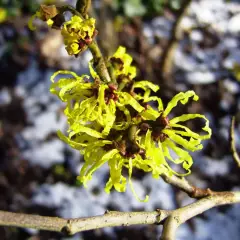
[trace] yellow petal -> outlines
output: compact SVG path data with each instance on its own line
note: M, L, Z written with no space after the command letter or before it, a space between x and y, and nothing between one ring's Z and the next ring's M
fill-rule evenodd
M188 132L190 133L190 130L189 130L185 127L181 125L176 125L176 123L181 122L182 122L197 118L202 118L206 121L205 126L201 129L204 130L206 133L207 131L207 134L202 136L199 135L199 139L209 139L211 136L212 132L209 126L209 121L204 115L198 114L184 114L182 115L174 118L169 121L170 122L170 126L174 126L174 125L178 127L183 128ZM194 133L191 133L190 136L194 136Z
M162 132L168 135L169 138L178 144L190 151L194 151L193 152L197 150L201 150L203 147L200 139L196 139L190 138L190 140L189 141L178 135L173 131L175 130L168 129L164 129Z
M198 96L196 95L194 91L188 91L184 93L182 92L181 92L174 96L170 102L168 104L165 110L164 111L164 116L167 116L173 108L177 105L179 101L183 104L186 104L191 96L192 98L193 96L193 100L196 101L198 100Z
M129 183L131 190L132 191L135 198L140 202L147 202L149 200L149 196L147 194L145 198L146 199L141 200L136 193L134 189L134 187L131 180L132 174L132 170L133 166L132 164L132 160L130 157L129 162Z

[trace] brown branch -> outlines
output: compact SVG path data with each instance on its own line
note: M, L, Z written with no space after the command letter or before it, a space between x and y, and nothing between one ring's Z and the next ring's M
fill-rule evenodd
M88 46L93 56L93 65L96 70L97 73L101 79L101 81L105 82L106 83L110 83L111 81L111 79L105 62L99 47L98 46L97 41L94 41Z
M68 12L67 11L72 13L72 15L76 15L82 18L83 18L82 14L75 9L75 8L70 5L64 5L62 6L61 6L58 8L59 12L63 14L64 12Z
M171 37L169 41L168 45L165 51L163 52L162 59L160 67L160 69L163 79L168 77L171 74L173 65L173 59L175 51L178 45L181 38L181 23L183 18L186 14L190 5L192 0L185 0L182 4L182 5L178 12L176 21L175 22L172 29L171 33Z
M232 154L234 160L239 168L240 168L240 158L237 152L237 150L235 144L234 130L235 122L235 117L233 116L231 121L230 134L230 142Z
M209 189L210 188L204 189L198 188L190 184L185 178L181 178L174 175L170 177L164 174L161 174L162 177L165 182L170 184L175 187L178 188L188 194L189 197L198 199L210 196L218 195L223 192L216 192Z

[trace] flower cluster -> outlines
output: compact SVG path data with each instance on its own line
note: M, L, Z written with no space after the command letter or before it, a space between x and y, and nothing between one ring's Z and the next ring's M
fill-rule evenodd
M69 55L77 55L81 52L85 50L87 47L92 41L94 36L95 28L95 19L91 18L87 19L83 19L80 17L75 15L70 18L72 19L68 21L63 24L63 29L62 27L61 33L64 39L64 43L66 47L66 49Z
M93 39L96 34L95 25L95 18L88 18L86 19L77 15L73 15L69 21L65 21L64 14L63 16L64 11L54 5L49 6L45 5L41 5L39 10L29 19L28 25L31 30L35 30L36 29L33 23L36 18L40 19L46 22L48 26L57 29L61 29L61 34L63 37L65 47L69 55L73 55L78 56L78 54L86 49L88 45L92 43Z
M202 149L201 141L210 138L211 134L211 130L209 127L209 122L206 117L200 114L184 114L178 117L170 118L170 113L175 106L179 103L186 104L191 97L195 102L199 98L193 91L181 92L174 96L165 108L160 98L151 94L158 91L159 87L148 81L133 82L136 75L136 68L131 65L132 61L131 56L127 54L125 48L119 47L115 54L109 59L108 63L113 70L113 75L117 81L116 84L111 83L107 84L100 81L98 76L91 64L89 66L93 81L86 75L79 76L73 72L65 71L58 71L52 77L51 92L59 97L63 101L67 103L64 112L68 120L69 127L67 136L60 132L58 134L60 138L74 148L80 151L84 156L84 164L77 179L86 186L87 182L92 178L92 174L104 164L108 164L110 172L110 176L105 188L106 193L109 193L113 187L120 192L124 192L126 188L127 178L122 173L124 168L128 170L128 181L133 192L136 198L140 200L134 190L131 180L132 172L134 168L140 169L146 172L151 172L154 178L158 178L163 174L170 176L174 174L182 176L189 174L191 166L193 162L192 158L188 151L194 151ZM181 123L196 118L200 118L205 121L205 125L202 129L206 134L201 135L192 131ZM180 173L172 169L179 163L185 171ZM66 31L72 29L73 37L76 29L74 25L65 25ZM58 75L65 75L57 81L54 81ZM142 201L147 201L147 197Z

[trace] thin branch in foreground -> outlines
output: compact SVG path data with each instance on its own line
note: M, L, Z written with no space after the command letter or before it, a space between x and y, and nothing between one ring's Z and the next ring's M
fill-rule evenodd
M27 214L15 213L0 211L0 225L5 226L11 226L27 228L33 228L41 230L46 230L66 233L70 235L83 231L97 229L105 227L123 226L127 226L139 224L162 224L165 219L163 234L161 240L173 240L178 226L193 217L213 207L226 204L230 204L240 202L240 192L221 192L213 196L209 196L199 200L182 208L170 211L157 209L159 210L151 212L128 212L108 211L103 215L99 216L74 219L66 219L55 217L49 217Z
M235 161L239 168L240 168L240 158L237 152L237 150L235 144L234 130L235 122L235 116L233 116L231 121L230 134L230 139L231 149L234 161Z
M159 224L168 217L171 211L163 210L158 210L151 212L128 212L108 211L103 215L91 217L87 217L74 219L67 219L55 217L48 217L36 215L7 212L5 211L0 211L0 226L11 226L27 228L31 228L65 233L69 235L72 235L78 232L95 229L107 227L122 226L127 226L141 224Z

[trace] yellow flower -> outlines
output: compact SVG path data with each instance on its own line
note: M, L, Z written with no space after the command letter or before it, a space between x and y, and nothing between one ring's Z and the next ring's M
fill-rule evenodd
M59 71L53 74L51 78L52 84L50 88L51 92L59 97L62 101L68 103L64 111L64 112L68 119L69 127L69 137L79 133L88 131L89 135L94 137L101 138L108 135L111 129L122 130L127 128L132 122L132 120L128 106L130 106L137 112L142 112L144 109L128 92L118 92L114 85L110 84L109 85L98 82L98 78L90 63L90 69L91 75L95 78L95 82L90 82L88 75L79 76L73 72L67 71ZM116 121L116 111L121 112L124 117L120 120ZM70 78L62 77L55 83L55 79L59 74L71 76ZM94 127L89 127L90 123L94 123Z
M99 83L99 77L90 63L90 72L95 82L88 81L90 77L86 75L78 76L76 73L68 71L59 71L53 74L51 78L53 82L51 86L50 91L55 94L63 101L67 103L64 113L67 116L69 125L68 136L66 136L59 131L57 136L72 147L80 151L84 156L84 164L79 175L78 180L86 186L87 182L92 179L92 174L105 163L109 165L110 175L109 179L106 185L105 190L108 194L114 186L117 191L122 192L126 190L127 179L122 174L123 167L128 169L128 182L134 195L139 201L147 201L148 195L144 200L140 200L135 191L131 179L133 169L136 168L147 172L151 172L154 178L159 178L163 173L169 175L175 174L181 176L189 174L193 161L191 156L187 151L194 151L202 149L201 141L210 138L211 134L211 130L209 127L209 122L206 117L200 114L184 114L180 116L169 119L169 115L172 109L180 102L185 105L192 96L195 101L199 98L193 91L182 92L178 94L170 101L165 109L164 108L161 99L155 96L150 96L151 91L157 92L159 87L147 81L142 81L134 83L132 87L133 91L138 88L144 90L144 95L135 94L134 97L127 92L118 91L117 86L110 84ZM196 118L201 118L205 120L205 125L202 129L207 133L205 135L201 135L192 131L181 123ZM172 164L181 164L186 173L179 173L173 170ZM158 104L158 108L156 109L147 104L155 100ZM55 79L59 74L64 75L70 75L70 78L62 77L55 83ZM138 102L140 101L148 105L144 107ZM133 116L133 109L137 115Z
M79 76L73 72L67 71L58 71L50 78L53 82L50 88L50 91L58 96L62 101L67 102L67 105L64 111L65 114L68 118L70 137L75 134L88 131L89 134L94 137L100 137L100 138L108 133L115 119L115 106L114 101L111 101L106 105L104 92L109 86L105 84L97 84L93 82L88 82L89 76L85 75ZM97 133L92 130L89 126L90 126L89 122L93 122L96 121L99 125L104 127L101 133ZM73 75L69 78L61 78L56 82L54 82L56 76L60 75Z
M59 71L53 74L51 78L53 82L49 90L67 104L64 112L67 117L69 127L67 137L59 131L57 136L72 147L80 151L84 156L84 164L77 179L85 186L95 172L104 164L108 164L110 175L104 190L108 193L114 188L120 192L124 192L128 182L135 197L140 201L148 201L148 195L144 200L140 200L135 191L131 180L133 169L137 168L145 172L151 172L153 178L158 178L163 174L184 176L190 173L193 160L188 151L194 151L202 149L202 141L211 137L211 131L207 118L200 114L186 114L170 119L169 115L172 109L180 103L185 105L191 97L196 102L198 98L194 91L180 92L164 108L161 98L151 95L152 91L156 93L160 88L149 81L132 82L126 88L126 84L133 80L136 75L136 68L131 66L132 58L126 52L125 48L120 47L110 60L118 85L111 83L107 84L100 81L100 78L93 68L91 60L89 64L90 73L94 81L87 75L78 76L76 73L68 71ZM62 34L65 40L66 48L70 55L77 55L93 38L95 20L83 20L77 16L73 16L70 21L65 23L62 30ZM202 118L205 122L205 126L201 129L206 133L202 135L194 132L181 123L196 118ZM175 165L180 165L186 172L173 170ZM128 170L128 178L122 174L124 168ZM151 102L156 102L158 107L151 107ZM60 75L62 76L58 81L54 79ZM139 87L142 91L136 91Z
M86 187L88 181L90 181L95 171L103 165L107 163L109 167L110 175L105 187L105 191L109 194L113 187L119 192L124 192L126 189L127 181L135 197L138 201L145 202L149 200L147 195L144 200L140 199L135 191L131 180L133 169L136 168L146 172L152 172L153 178L159 178L164 173L170 175L176 173L171 168L165 158L163 151L162 146L156 146L155 142L152 139L150 130L148 130L145 136L140 136L137 132L136 143L124 135L120 136L117 141L113 140L97 140L87 145L84 151L81 152L84 154L84 164L77 179ZM122 175L123 168L128 169L128 182L126 177Z
M118 82L125 81L130 81L134 78L136 77L136 67L132 66L131 65L133 59L132 58L129 54L126 53L126 48L121 46L120 46L114 54L110 59L110 61L113 67L114 71L115 78L116 78Z
M117 148L113 147L113 142L106 140L98 140L93 143L88 145L85 149L84 154L84 160L85 162L80 172L80 175L76 178L86 187L87 182L92 179L92 174L103 165L107 163L109 167L110 171L110 176L108 181L106 184L105 190L108 194L113 187L119 192L124 192L126 189L127 179L122 174L122 170L124 167L128 169L128 175L129 173L128 181L131 189L134 195L139 201L144 202L148 201L148 196L146 196L144 200L140 200L135 191L131 179L133 167L136 167L140 169L146 169L150 171L150 169L144 161L139 156L132 158L133 157L128 158L124 157ZM110 147L110 150L105 150Z
M0 23L1 23L5 21L7 17L7 13L6 9L2 8L0 8Z
M65 22L61 31L61 33L64 39L64 43L66 47L66 49L69 55L76 55L85 50L90 43L92 42L94 34L95 28L95 19L91 18L87 19L82 19L78 16L72 16L70 21Z
M195 152L193 151L199 150L203 148L201 141L207 139L211 138L211 130L209 127L209 122L207 118L203 115L199 114L184 114L180 116L169 120L168 116L172 109L177 105L179 101L183 104L185 104L188 102L189 98L193 97L194 102L198 100L198 96L192 91L188 91L184 93L182 91L175 96L168 104L166 108L164 109L161 101L155 97L143 97L145 102L154 101L158 101L158 110L155 110L149 106L147 110L141 114L145 120L144 127L146 133L146 129L150 129L152 131L151 136L152 140L155 142L154 146L157 146L162 152L164 157L176 164L181 163L183 168L188 172L184 174L179 174L171 170L172 173L179 175L185 175L190 173L190 168L193 162L192 158L188 152L189 151ZM180 123L196 118L201 118L205 120L205 126L201 129L207 133L203 135L194 132L187 127ZM173 151L177 157L173 157L172 155ZM186 150L182 149L185 148Z
M70 71L59 71L53 74L51 78L52 84L50 88L50 91L58 96L62 101L67 102L67 106L64 112L68 119L70 125L70 129L76 133L79 126L86 125L87 123L96 121L103 129L101 133L105 136L108 135L111 128L118 130L122 130L126 129L133 123L133 119L130 114L129 107L133 108L138 113L142 112L144 108L132 95L127 92L118 91L117 87L113 84L105 84L99 82L99 77L93 68L90 61L89 66L91 75L94 79L94 82L90 82L88 75L79 76L75 73ZM70 75L73 77L67 78L63 77L56 82L54 82L56 77L61 74L62 75ZM122 114L122 118L116 120L116 111Z
M164 173L170 176L174 174L180 176L188 175L193 162L192 158L188 151L194 151L202 149L201 141L210 138L211 134L211 130L209 127L209 122L206 117L200 114L186 114L173 118L169 121L168 116L172 109L176 106L179 101L183 104L187 103L190 97L193 97L193 100L198 100L198 96L192 90L185 93L179 93L170 101L164 110L161 101L154 97L146 97L149 94L145 94L145 99L149 103L149 99L160 102L159 107L160 111L151 109L159 114L155 114L156 118L153 122L152 118L154 115L150 114L151 120L145 120L137 125L130 126L127 130L128 134L133 126L136 129L133 140L126 132L117 132L116 136L112 135L105 140L96 141L93 146L89 145L84 153L85 161L78 180L85 185L92 178L92 174L105 163L108 163L110 174L109 180L106 184L105 190L108 194L114 186L117 191L122 192L126 190L127 179L122 174L123 167L128 169L128 182L135 197L140 201L148 201L148 195L144 200L140 200L135 191L131 179L133 168L137 168L146 172L151 172L153 177L157 179ZM202 129L207 133L205 135L201 135L192 131L187 127L179 123L196 118L201 118L205 120L205 125ZM174 170L172 164L181 164L186 173L179 173ZM156 88L150 83L142 82L135 85L135 87L149 87L156 90ZM174 151L174 157L172 155Z

